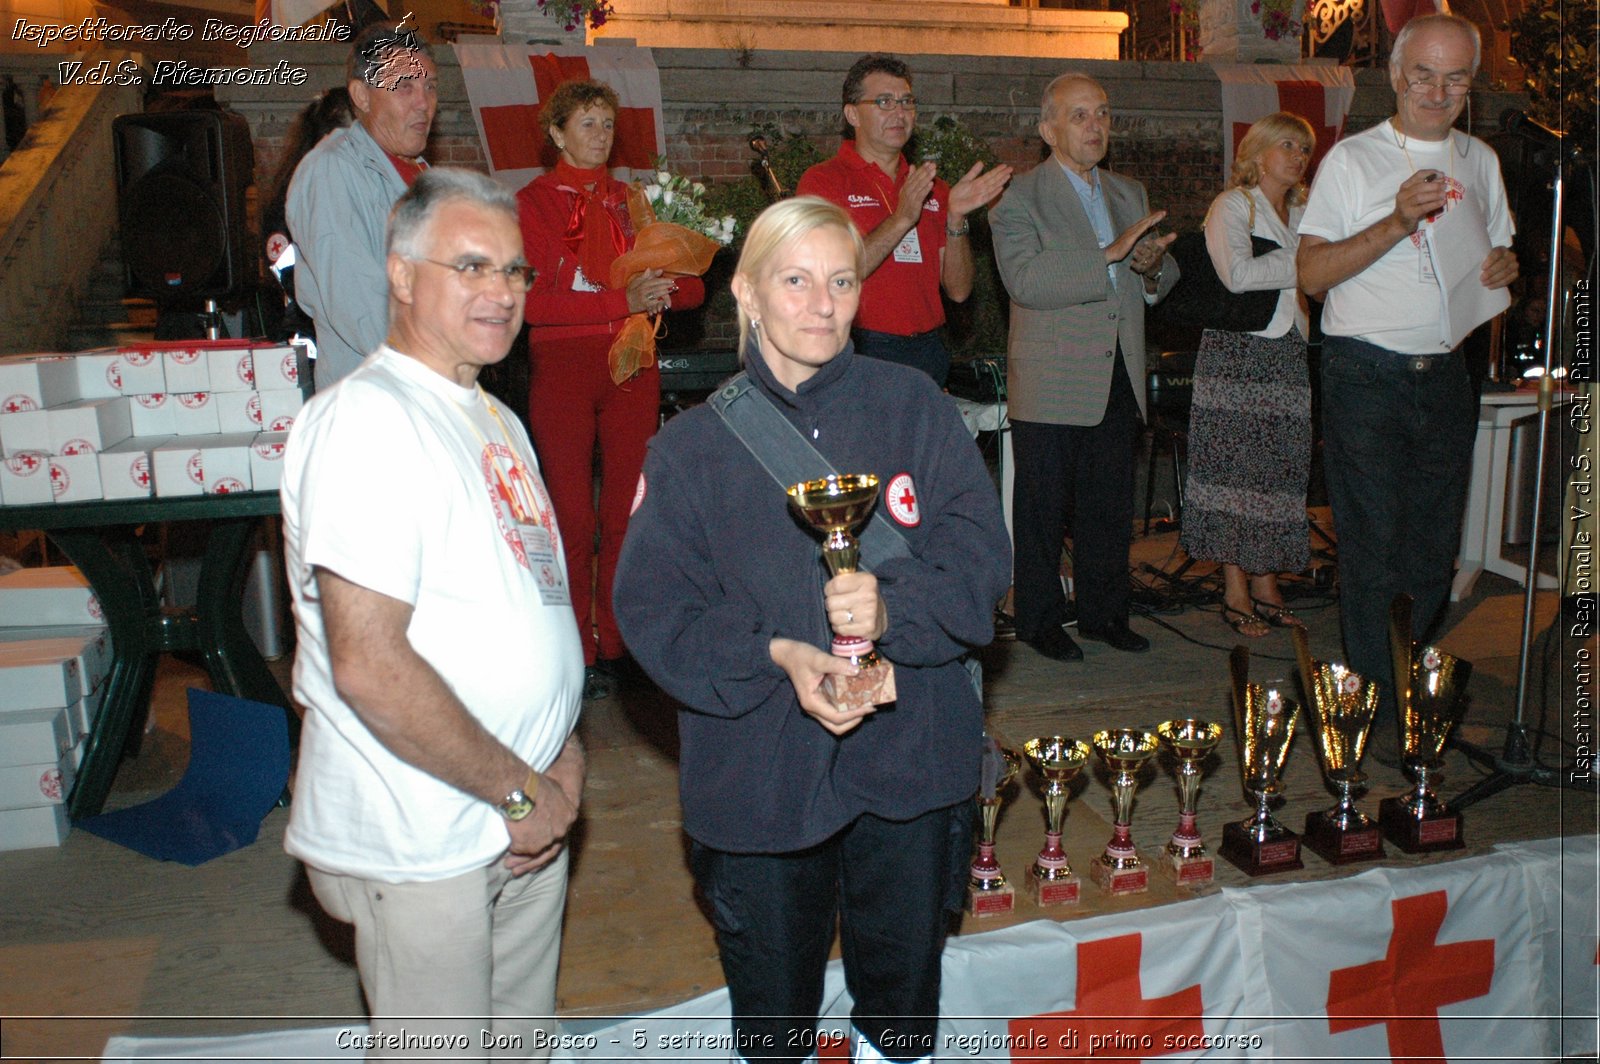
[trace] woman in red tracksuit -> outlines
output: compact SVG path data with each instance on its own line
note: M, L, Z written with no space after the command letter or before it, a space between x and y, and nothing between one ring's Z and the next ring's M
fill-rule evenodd
M556 165L517 193L526 255L540 273L526 300L531 366L528 416L530 429L556 512L586 659L585 698L604 698L611 692L625 648L612 611L612 584L647 443L659 420L660 371L652 364L618 385L612 378L607 354L629 315L697 307L705 295L701 279L646 270L623 288L608 288L612 261L633 247L634 231L627 200L640 191L612 178L607 171L619 104L615 90L597 80L562 83L541 110L540 122L560 156ZM600 451L598 567L595 541L594 448L598 440Z

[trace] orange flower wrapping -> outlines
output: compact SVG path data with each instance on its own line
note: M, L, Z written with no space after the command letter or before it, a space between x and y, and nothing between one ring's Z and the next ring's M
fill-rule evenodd
M616 258L611 266L610 284L613 289L625 288L633 279L648 269L659 269L669 275L703 275L709 268L720 245L704 235L676 224L656 221L643 195L629 195L629 205L635 221L636 237L633 249ZM612 380L619 385L656 361L657 323L644 313L635 313L628 318L609 351L609 366Z

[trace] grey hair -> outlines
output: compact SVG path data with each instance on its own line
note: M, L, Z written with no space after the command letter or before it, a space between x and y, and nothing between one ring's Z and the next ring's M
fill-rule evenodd
M1471 40L1473 48L1472 75L1477 74L1481 61L1481 34L1476 24L1469 20L1446 12L1415 17L1406 22L1394 41L1389 60L1391 80L1402 75L1405 49L1416 32L1434 28L1452 27L1463 33Z
M515 194L495 180L480 172L459 168L435 167L425 170L397 202L390 215L386 248L388 254L409 258L424 257L423 236L432 218L443 205L457 201L464 201L504 213L515 222L519 218Z
M1055 100L1059 87L1068 82L1075 81L1087 82L1105 94L1104 87L1091 75L1078 71L1069 71L1055 77L1044 89L1041 99L1041 122L1050 122L1054 117L1056 105Z

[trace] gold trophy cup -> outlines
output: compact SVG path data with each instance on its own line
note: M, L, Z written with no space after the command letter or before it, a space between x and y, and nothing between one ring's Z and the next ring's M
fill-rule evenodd
M1230 657L1237 743L1245 789L1256 797L1257 810L1249 819L1225 825L1220 854L1251 876L1304 868L1299 853L1300 837L1277 821L1270 811L1270 800L1282 791L1281 774L1298 720L1299 706L1279 691L1248 682L1248 649L1237 645Z
M1024 755L1041 781L1047 821L1046 842L1030 869L1030 892L1039 906L1073 904L1079 900L1080 880L1073 872L1061 843L1063 821L1070 783L1087 763L1090 753L1089 743L1059 736L1031 738L1024 745Z
M980 832L977 855L971 865L966 907L976 918L1011 912L1014 907L1014 890L1008 883L995 854L995 835L998 813L1003 800L1001 796L1020 770L1020 757L1014 752L1001 747L995 739L986 736L977 800L980 817Z
M1380 803L1380 822L1384 836L1408 854L1457 849L1464 845L1462 813L1448 806L1430 787L1437 778L1448 739L1465 714L1465 689L1472 670L1471 664L1432 646L1414 645L1411 640L1411 597L1399 594L1391 607L1390 640L1394 663L1397 707L1405 763L1417 782L1414 790L1405 796L1387 799Z
M1096 754L1112 773L1114 833L1101 855L1091 860L1091 876L1102 890L1114 895L1137 893L1148 890L1148 871L1140 858L1131 836L1131 816L1137 773L1158 750L1159 740L1155 733L1135 728L1120 728L1096 732L1091 741Z
M1384 857L1379 826L1354 805L1354 793L1366 780L1359 768L1379 701L1379 687L1341 664L1313 661L1304 629L1296 629L1292 634L1323 773L1338 793L1339 801L1333 809L1308 813L1305 826L1305 844L1333 865Z
M857 571L859 560L859 545L852 533L868 519L879 495L879 478L871 474L854 475L834 475L793 485L787 489L790 504L806 523L824 534L822 554L832 575ZM836 705L846 710L895 701L896 696L892 664L880 658L870 640L857 636L835 635L831 643L832 654L851 660L861 670L853 677L827 677L823 688Z
M1179 885L1197 888L1211 883L1214 873L1213 860L1206 850L1196 824L1196 804L1201 774L1200 766L1220 740L1223 731L1220 724L1194 719L1178 719L1164 722L1156 728L1157 735L1178 761L1179 808L1180 820L1166 847L1167 859L1160 867L1171 872Z

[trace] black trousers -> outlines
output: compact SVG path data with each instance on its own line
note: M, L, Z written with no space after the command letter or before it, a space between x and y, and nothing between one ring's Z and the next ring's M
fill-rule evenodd
M1134 486L1134 447L1140 423L1138 406L1120 348L1116 353L1111 390L1102 422L1093 426L1071 426L1012 420L1015 473L1013 493L1015 614L1018 638L1030 640L1065 621L1065 597L1059 576L1063 539L1070 531L1073 541L1073 571L1079 626L1096 630L1127 621L1129 609L1128 555L1131 542Z
M913 1061L935 1051L942 955L949 915L960 909L972 845L972 802L963 802L899 823L864 814L827 841L796 853L734 854L692 843L690 867L710 906L722 965L728 986L738 1054L747 1061L800 1062L815 1053L815 1031L829 951L837 921L847 986L853 1000L852 1023L890 1061Z
M914 335L899 335L857 328L852 334L858 353L923 370L942 388L948 379L951 360L941 328Z

